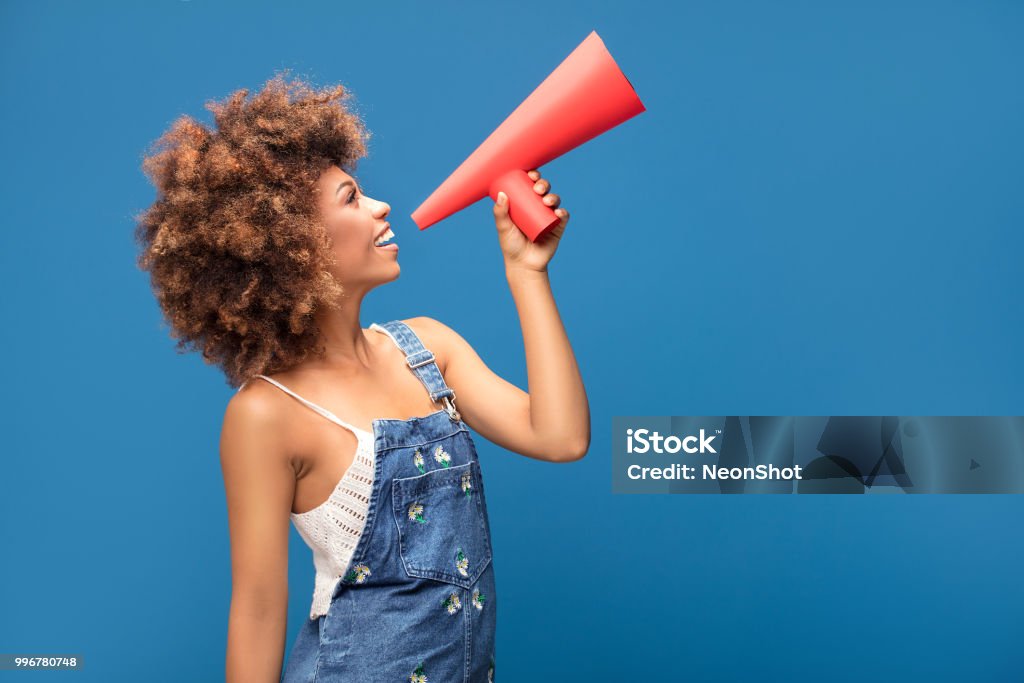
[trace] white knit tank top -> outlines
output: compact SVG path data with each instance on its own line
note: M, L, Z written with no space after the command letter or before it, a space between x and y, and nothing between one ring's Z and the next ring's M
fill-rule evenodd
M263 375L255 375L278 387L327 419L353 432L357 439L357 449L352 463L327 500L312 510L299 514L291 513L290 517L299 534L312 550L315 570L314 589L310 620L327 613L334 590L350 563L356 546L365 526L375 471L374 433L355 427L341 420L328 410L307 400L275 380Z

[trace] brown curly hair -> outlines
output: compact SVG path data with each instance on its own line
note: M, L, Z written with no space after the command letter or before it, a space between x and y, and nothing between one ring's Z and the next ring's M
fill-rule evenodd
M332 260L329 239L319 217L313 189L321 173L333 164L351 174L360 158L366 156L370 132L346 104L352 95L341 84L318 91L300 79L289 80L280 72L250 99L248 89L239 89L220 102L210 101L204 106L214 114L213 130L187 115L181 116L144 154L142 169L158 190L154 204L136 216L135 238L141 248L137 266L149 272L152 286L180 353L201 349L204 362L221 366L230 385L236 388L256 373L270 374L324 353L312 315L319 305L336 306L344 291L327 269Z

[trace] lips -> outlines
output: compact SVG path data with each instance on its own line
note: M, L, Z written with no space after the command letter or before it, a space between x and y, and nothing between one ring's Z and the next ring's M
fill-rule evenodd
M383 227L375 236L373 240L374 243L386 232L390 229L390 224L386 223Z

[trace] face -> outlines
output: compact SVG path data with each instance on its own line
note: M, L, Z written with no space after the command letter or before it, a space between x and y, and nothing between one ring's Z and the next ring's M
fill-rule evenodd
M388 239L389 246L374 246L379 237L388 238L391 233L386 218L391 210L389 205L363 194L357 179L335 166L331 166L322 173L317 183L317 200L321 216L332 244L332 249L336 262L332 270L335 277L348 290L368 290L377 285L397 279L400 269L397 259L398 247L393 238Z

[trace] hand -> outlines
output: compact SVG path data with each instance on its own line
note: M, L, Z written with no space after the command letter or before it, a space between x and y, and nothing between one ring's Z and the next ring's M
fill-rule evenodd
M527 172L531 179L535 181L534 191L541 195L543 203L555 210L556 215L560 217L559 223L538 238L536 242L531 242L527 236L517 228L509 216L507 195L499 193L499 201L495 203L493 208L500 245L504 255L506 270L517 268L536 271L545 271L556 250L569 219L569 213L563 208L558 208L561 198L556 194L549 192L551 183L541 178L540 171L532 170Z

